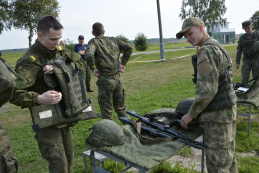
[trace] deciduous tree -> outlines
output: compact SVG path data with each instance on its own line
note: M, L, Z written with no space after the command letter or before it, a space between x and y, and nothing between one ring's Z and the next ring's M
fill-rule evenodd
M0 2L0 34L1 34L3 30L10 30L12 25L12 16L13 12L12 5L12 1L2 0Z
M52 15L56 17L58 17L59 13L59 3L55 0L16 0L14 4L14 27L17 29L24 29L28 31L29 33L29 38L28 36L29 42L29 46L31 46L31 43L33 35L36 32L37 26L38 21L41 16L48 15Z
M253 24L254 27L252 28L256 31L259 31L259 11L256 11L251 18L251 20Z
M189 17L197 17L201 18L204 22L208 30L210 29L210 26L213 26L219 23L223 26L225 26L227 21L227 19L223 17L227 9L225 5L225 0L183 0L182 3L181 12L179 16L182 20L183 20Z

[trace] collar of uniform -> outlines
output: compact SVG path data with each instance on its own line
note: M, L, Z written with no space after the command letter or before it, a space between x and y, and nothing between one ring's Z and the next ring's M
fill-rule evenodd
M209 39L208 37L204 43L205 44L211 40L212 38L213 40L213 37L209 37Z
M51 59L55 59L56 58L55 56L58 51L56 50L58 49L56 49L52 51L49 50L44 47L38 40L37 38L35 42L35 46L33 50L33 51L38 53L40 57L43 57L49 60Z
M97 38L103 38L105 36L102 34L96 37Z

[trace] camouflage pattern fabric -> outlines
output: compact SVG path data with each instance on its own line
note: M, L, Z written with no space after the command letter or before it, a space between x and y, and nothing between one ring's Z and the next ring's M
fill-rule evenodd
M16 76L15 72L13 70L10 66L4 59L0 57L0 95L1 93L0 102L0 107L8 101L12 96L14 91Z
M255 77L259 76L259 55L257 55L257 58L249 59L243 59L242 69L241 70L242 79L242 83L247 83L245 82L249 81L250 76L250 72L252 71L252 75L254 79Z
M132 48L130 44L124 42L112 37L106 37L103 35L101 35L97 37L90 40L86 49L86 60L91 70L94 70L94 63L96 67L101 73L102 74L114 74L120 72L120 64L124 65L125 66L128 61L130 57L132 52ZM123 55L121 59L121 64L120 61L120 51L124 51Z
M0 122L0 173L17 173L18 169L18 164L17 159L14 154L11 145L11 141L8 135L8 133L1 121Z
M104 35L100 35L94 38L89 41L86 50L86 61L92 71L95 67L100 71L100 75L97 82L98 90L98 99L101 111L101 114L104 119L109 119L113 120L112 112L113 106L115 111L119 117L129 117L126 113L125 96L125 92L122 85L119 73L120 73L120 64L125 66L129 59L132 53L132 48L130 44L124 42L112 37L105 37ZM123 55L120 62L120 51L124 51Z
M88 66L86 61L83 61L84 70L85 76L84 74L85 83L87 88L90 88L91 74L91 72L89 66Z
M176 155L179 150L185 146L183 142L173 141L163 142L155 144L149 144L149 145L141 143L136 134L136 130L133 126L129 125L122 125L123 131L126 140L123 145L114 146L96 147L90 144L88 140L86 140L87 146L94 150L96 149L110 154L118 158L134 164L148 170L162 163L174 155ZM192 130L179 130L180 133L192 139L196 139L202 134L203 130L201 128L197 128ZM142 134L149 138L155 137L145 133Z
M53 127L51 128L45 128L41 129L38 131L36 131L36 135L35 138L38 142L41 154L44 159L46 159L49 163L49 172L52 173L73 173L74 154L73 145L73 140L72 129L71 127L57 128Z
M229 123L216 123L212 121L208 121L203 124L204 130L204 140L206 144L210 146L210 149L205 149L206 155L206 160L207 168L209 173L214 173L225 172L236 173L238 172L237 167L237 161L235 155L235 149L236 121L233 121ZM224 111L229 112L229 115L231 115L231 112L236 113L236 106L233 106L232 110L230 109ZM210 112L205 114L215 114L214 112ZM204 117L207 115L203 115Z
M259 76L259 55L255 55L252 50L252 46L256 40L259 40L259 33L255 32L252 35L244 34L240 36L238 43L236 58L236 64L240 64L242 54L243 52L243 63L241 71L242 77L242 83L244 83L248 81L250 76L250 72L252 71L253 78L257 76Z
M226 159L231 156L231 154L220 157L210 157L211 155L215 155L219 154L221 149L227 148L234 151L234 145L229 145L235 142L235 128L230 128L234 126L228 125L235 123L236 119L236 105L232 106L232 107L214 111L207 112L203 112L203 111L215 96L218 90L218 81L219 75L226 71L226 69L228 66L228 61L225 55L219 48L215 46L211 46L203 45L200 49L198 53L197 68L197 86L195 96L195 100L189 109L188 113L192 118L196 118L201 112L200 118L200 122L204 123L204 143L210 146L214 150L210 150L206 155L207 162L218 163L216 167L222 167L225 165L231 165L236 159ZM208 170L215 169L209 164L207 164ZM228 163L223 163L218 159L225 159ZM206 40L205 44L213 38L211 37ZM228 169L230 172L230 167Z
M36 104L35 99L36 101L37 96L49 90L49 88L46 84L44 80L44 76L43 67L48 60L55 59L64 54L65 52L62 46L58 46L55 51L49 51L37 40L22 57L17 61L15 70L17 74L16 91L10 102L14 104L23 108L35 106ZM67 127L59 129L57 128L50 128L40 129L37 133L37 138L42 157L49 161L49 171L55 173L61 172L64 173L72 171L73 159L73 150L72 129ZM68 153L71 154L68 157ZM79 58L80 61L80 55ZM59 164L59 166L56 165Z
M121 75L118 74L114 75L100 75L98 80L96 84L97 84L98 88L98 101L100 106L102 118L104 119L108 119L113 120L113 116L112 114L113 106L115 111L119 117L125 117L129 118L129 115L126 114L125 95L125 90L124 90L121 82L120 81L120 76Z

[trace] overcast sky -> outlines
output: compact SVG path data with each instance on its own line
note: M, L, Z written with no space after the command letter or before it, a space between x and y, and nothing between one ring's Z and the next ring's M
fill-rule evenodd
M69 39L77 43L77 39L80 34L85 35L85 43L93 37L91 33L92 29L92 24L96 22L102 22L106 31L105 35L110 36L116 36L122 34L131 40L134 40L135 36L140 32L144 33L148 38L159 38L159 34L157 10L157 0L72 0L57 0L60 4L60 16L59 18L61 23L64 27L62 39ZM227 8L225 15L229 24L229 29L235 29L235 33L244 33L241 24L244 21L249 19L255 12L259 10L259 0L225 0ZM175 38L176 33L181 29L182 22L179 17L182 0L160 0L160 6L162 22L163 36L165 38ZM17 30L13 29L9 31L3 31L0 37L0 50L20 48L28 48L28 31L24 30ZM33 38L33 44L36 38L36 34Z

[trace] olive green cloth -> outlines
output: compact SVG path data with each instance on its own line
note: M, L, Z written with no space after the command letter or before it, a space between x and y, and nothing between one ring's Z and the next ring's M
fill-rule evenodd
M176 141L162 142L157 144L147 145L142 144L137 137L135 129L131 126L129 125L126 125L122 126L126 141L123 145L114 146L110 147L102 147L98 148L99 151L106 152L118 158L126 161L143 168L146 170L148 170L162 163L177 153L177 151L178 151L186 145L184 144ZM179 130L180 133L192 139L196 139L198 137L202 134L202 130L201 128L197 128L193 130ZM87 145L90 149L95 150L96 148L88 143L87 144Z

